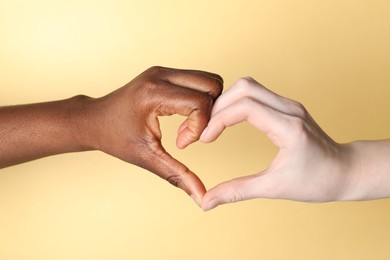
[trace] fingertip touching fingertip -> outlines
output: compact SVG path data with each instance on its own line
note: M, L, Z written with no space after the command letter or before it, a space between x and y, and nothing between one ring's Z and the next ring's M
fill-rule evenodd
M209 129L207 126L203 131L199 139L200 141L205 143L207 142L207 138L205 137L207 137L207 133Z
M216 199L212 199L207 201L203 200L202 199L201 205L200 205L203 211L205 211L205 212L215 208L220 205L220 202Z
M206 192L206 189L205 189L203 184L201 184L201 185L196 188L196 187L191 189L191 191L186 191L189 196L195 201L198 206L202 208L202 204L203 198Z
M221 205L226 203L223 197L218 191L216 191L215 187L207 191L203 197L201 204L201 209L202 207L203 211L208 211L213 209Z
M201 207L201 203L202 199L198 196L194 194L190 194L190 196L199 207Z
M168 178L167 181L174 186L181 189L189 195L200 208L201 204L203 197L198 194L198 192L191 191L184 183L181 177L176 176L172 176Z

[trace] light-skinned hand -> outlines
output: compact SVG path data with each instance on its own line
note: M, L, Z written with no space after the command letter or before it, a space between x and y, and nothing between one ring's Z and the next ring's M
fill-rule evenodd
M388 163L390 156L390 141L356 142L348 144L339 144L332 140L318 125L303 106L297 102L275 94L251 78L242 78L218 98L213 108L211 118L207 128L203 132L200 141L207 143L215 141L225 128L246 120L260 131L265 133L274 144L281 149L268 168L253 175L242 177L222 183L211 189L205 194L201 206L205 210L209 210L221 204L236 202L256 198L265 198L284 199L309 202L324 202L342 200L359 200L383 198L390 196L390 163Z

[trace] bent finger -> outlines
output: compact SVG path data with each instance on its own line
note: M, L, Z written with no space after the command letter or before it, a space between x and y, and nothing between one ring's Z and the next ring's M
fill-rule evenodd
M204 71L196 70L177 69L161 67L155 67L151 68L152 73L154 71L165 78L165 80L175 85L193 89L211 95L215 99L222 93L223 85L223 81L222 77L217 74Z
M289 99L285 97L279 95L263 86L251 77L245 77L238 80L226 91L217 99L214 106L212 111L212 115L218 113L219 111L245 97L251 98L256 100L282 113L290 115L303 116L304 109L302 105L295 101Z
M288 129L288 123L286 115L283 114L254 99L248 97L241 99L225 108L221 110L211 118L206 129L202 133L200 140L207 143L216 140L225 128L244 121L247 121L259 130L267 134L270 139L279 147L284 140L284 134Z

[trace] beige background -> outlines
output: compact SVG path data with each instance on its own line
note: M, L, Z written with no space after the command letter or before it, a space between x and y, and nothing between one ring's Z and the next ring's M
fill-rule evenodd
M390 0L281 1L208 1L204 0L190 1L106 1L0 0L0 105L7 105L61 99L78 94L101 96L123 85L152 65L209 70L224 76L226 89L239 77L250 75L274 91L302 102L325 130L337 141L346 142L356 139L377 139L390 137ZM202 212L186 195L150 173L98 152L56 156L0 170L0 259L119 259L390 259L390 201L313 204L261 199L224 206L207 213ZM175 133L181 118L162 118L165 147L198 174L209 188L224 180L257 172L267 167L277 150L263 135L244 123L228 129L218 141L210 145L196 144L181 152L174 147Z

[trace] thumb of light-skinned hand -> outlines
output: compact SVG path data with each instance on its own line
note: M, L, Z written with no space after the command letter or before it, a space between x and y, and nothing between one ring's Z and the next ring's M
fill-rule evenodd
M267 193L269 185L269 179L267 175L260 173L262 174L257 174L238 178L218 184L218 185L207 191L202 200L201 204L201 208L205 211L210 210L220 205L224 204L237 202L257 198L261 197L259 196L268 197Z

